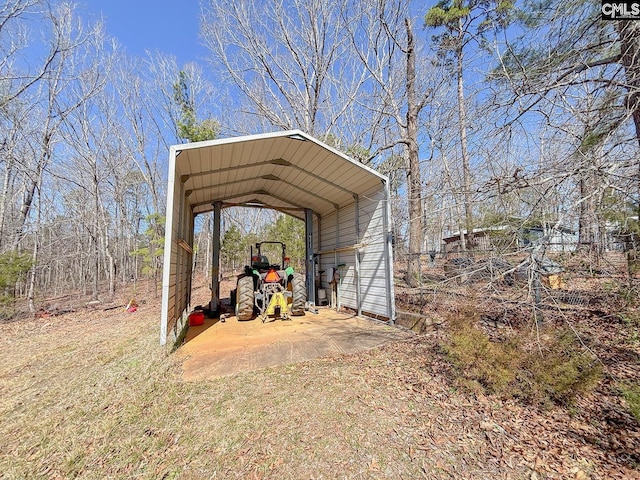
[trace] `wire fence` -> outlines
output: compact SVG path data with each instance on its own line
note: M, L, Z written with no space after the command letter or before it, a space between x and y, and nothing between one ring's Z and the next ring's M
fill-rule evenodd
M493 250L476 250L469 252L450 254L419 254L419 276L416 287L407 287L406 277L409 255L396 253L396 303L399 316L406 315L429 324L445 322L452 315L478 315L481 321L496 327L526 325L555 320L569 321L573 318L587 315L614 316L618 306L636 301L639 283L634 253L618 250L608 251L598 248L587 248L565 253L550 249L524 250L501 254Z

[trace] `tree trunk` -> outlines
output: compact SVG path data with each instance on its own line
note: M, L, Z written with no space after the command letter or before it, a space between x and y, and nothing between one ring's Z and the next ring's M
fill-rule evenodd
M635 128L636 138L640 145L640 61L637 59L640 54L640 24L636 21L618 21L617 26L619 34L621 53L621 62L625 70L626 81L628 91L627 104L627 108L631 113ZM640 199L640 162L638 162L638 168L636 186L636 193ZM640 219L640 201L637 202L636 209L636 214ZM633 257L638 256L634 250Z
M50 119L47 118L41 153L37 161L36 170L33 176L25 186L22 204L20 209L19 222L16 228L14 243L15 248L19 245L24 233L24 228L30 213L36 191L40 187L41 183L42 175L51 158L51 144L52 136L49 131Z
M6 158L5 163L5 174L3 180L2 192L0 194L0 249L2 248L5 238L7 209L9 194L10 177L13 167L13 158Z
M418 122L419 108L416 96L415 49L412 27L409 19L405 19L407 38L406 67L407 114L406 145L408 167L407 171L409 218L409 256L407 270L407 282L410 287L418 287L420 275L420 257L422 241L422 221L421 178L418 141Z
M588 176L587 172L579 181L580 198L584 200L580 203L579 224L579 243L585 250L591 250L597 239L597 223L595 219L596 213L596 207L593 195L592 196L594 187Z
M108 285L109 296L111 300L115 297L116 274L116 265L113 253L111 251L111 244L109 238L109 227L105 219L103 218L104 225L103 226L103 248L106 258L107 265Z
M36 274L36 266L38 259L38 239L35 235L33 249L32 260L33 266L32 264L29 280L28 295L27 293L28 307L30 312L33 313L36 311L34 298L35 294Z
M633 21L619 21L617 25L619 34L621 53L621 62L625 70L626 82L627 88L629 92L627 99L627 107L632 116L635 128L636 137L640 145L640 61L637 59L640 54L640 23Z
M41 219L42 197L41 191L39 190L38 206L37 211L36 229L37 234L33 236L33 248L32 263L27 296L29 310L32 314L36 312L34 297L35 297L35 289L37 276L36 269L38 260L39 248L39 240L40 242L39 234L41 230ZM36 181L38 185L42 185L42 173L41 171Z
M473 250L473 221L471 195L471 179L470 160L468 150L466 125L467 121L465 102L463 76L463 51L462 46L463 28L462 17L459 21L458 40L460 43L456 50L456 54L457 66L456 70L457 82L457 93L459 120L459 130L462 161L463 185L466 237L466 243L461 232L461 247L464 252L467 248L467 242L470 250Z

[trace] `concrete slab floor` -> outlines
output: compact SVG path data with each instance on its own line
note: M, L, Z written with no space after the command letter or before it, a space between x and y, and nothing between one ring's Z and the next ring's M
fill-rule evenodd
M238 321L235 316L230 316L223 322L217 319L205 319L205 325L189 327L185 342L176 353L183 358L183 378L188 381L212 378L279 365L293 363L320 357L354 352L379 346L390 341L400 340L412 337L415 333L368 319L337 312L329 308L320 307L317 314L307 312L304 316L291 317L287 320L277 319L263 323L259 318L247 321Z

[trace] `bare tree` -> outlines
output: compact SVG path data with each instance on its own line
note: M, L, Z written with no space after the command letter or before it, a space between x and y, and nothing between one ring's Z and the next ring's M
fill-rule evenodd
M114 72L114 81L117 97L122 106L122 121L116 128L120 146L123 150L121 154L126 155L132 159L140 174L144 179L151 196L151 205L147 213L152 214L164 212L164 202L162 174L160 169L163 163L160 159L164 158L171 142L162 134L167 126L172 124L166 117L163 110L158 107L158 103L164 98L163 94L158 95L154 84L145 74L144 70L139 70L134 74L130 73L137 70L133 67L134 59L121 57Z
M506 14L511 7L510 1L462 0L450 0L441 2L437 5L429 9L425 16L425 24L430 27L437 28L443 28L444 32L436 39L438 47L444 55L452 54L454 58L454 64L453 69L455 73L458 114L459 141L461 154L465 220L467 239L461 229L461 246L464 252L468 241L473 246L473 231L474 225L472 203L472 181L471 162L468 143L468 118L466 106L464 81L465 65L465 52L473 42L478 44L482 41L485 31L489 29L493 32L504 25Z
M60 53L50 70L39 86L42 102L40 136L27 180L24 187L14 243L18 244L22 236L24 227L30 212L36 190L39 186L43 171L47 168L52 158L54 145L58 138L61 126L70 114L104 86L104 77L99 74L100 70L92 62L95 58L90 43L101 44L101 26L98 25L85 32L84 27L76 20L72 7L64 3L58 9L49 11L50 24L53 29L52 36L54 45L59 45Z
M44 199L45 180L54 162L54 153L64 141L63 128L70 115L103 87L105 78L101 74L97 52L102 45L103 33L101 23L88 27L78 20L74 6L66 3L16 1L7 3L0 11L0 46L5 54L0 73L4 95L0 101L0 117L4 126L2 142L4 165L0 219L2 230L0 241L3 249L31 249L33 266L28 291L29 306L33 311L36 280L36 271L42 244L41 234L43 209L39 203ZM34 35L28 35L24 24L18 23L23 17L41 23L45 43L40 63L32 70L23 63L13 62L20 51L30 46L26 39L33 39ZM33 221L33 229L26 228Z
M284 129L299 128L313 135L322 137L332 133L343 139L346 131L341 130L347 112L353 105L366 75L351 61L350 46L344 32L347 27L341 13L345 10L346 0L300 0L269 2L255 2L247 0L205 1L201 23L201 31L205 44L212 51L211 65L223 72L228 80L243 94L244 113L264 119L270 126ZM353 139L347 139L348 144L355 143Z
M601 20L598 6L591 1L572 2L569 9L563 2L550 2L544 10L536 9L526 2L519 18L527 19L522 37L506 44L500 56L502 66L491 75L501 80L510 93L495 102L504 106L508 128L516 127L521 122L545 124L559 131L573 148L571 163L572 178L579 192L580 198L575 205L579 207L578 225L581 244L602 247L605 218L602 214L604 193L610 188L619 188L621 179L635 177L635 187L630 189L625 185L626 199L640 209L640 177L636 162L631 161L629 148L640 140L637 120L640 116L638 90L640 86L637 29L634 22L609 22ZM575 123L581 127L577 131L574 127Z
M116 261L114 247L111 242L114 218L106 212L110 205L122 201L114 196L110 184L116 178L128 174L126 160L117 155L118 150L113 148L118 140L113 134L113 127L119 120L114 110L115 103L111 95L106 93L86 101L70 117L65 129L67 142L74 152L67 167L65 177L88 202L80 207L86 212L79 211L77 217L91 239L92 244L93 272L92 297L97 300L100 292L100 282L103 271L108 281L108 296L113 297L115 290ZM108 66L108 59L103 59L102 67Z
M421 54L414 35L414 26L408 10L409 4L402 0L392 2L356 2L349 18L345 18L352 46L369 77L367 92L363 92L364 102L373 115L371 123L378 131L371 136L377 140L376 147L371 153L372 158L385 151L400 147L403 153L408 188L409 232L408 256L406 281L412 286L417 286L420 275L420 255L423 243L422 210L422 184L419 145L420 116L433 92L433 83L427 83L433 78L418 59Z
M27 27L29 15L39 14L41 9L51 12L52 6L48 0L7 0L0 8L0 80L3 85L3 91L0 97L0 110L23 95L29 89L36 84L47 75L52 65L68 47L63 41L63 37L55 38L50 44L46 55L33 72L18 66L21 53L32 44L33 33Z

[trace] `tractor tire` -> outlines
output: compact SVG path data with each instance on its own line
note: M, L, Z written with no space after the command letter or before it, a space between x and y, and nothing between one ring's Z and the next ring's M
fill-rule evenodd
M305 314L305 304L307 300L305 280L304 276L298 273L294 273L291 281L292 287L292 296L291 311L291 315L296 316L300 316Z
M230 297L229 304L231 307L232 305L235 310L236 300L236 289L234 289L230 291Z
M252 276L246 276L238 279L236 291L236 301L235 310L236 316L238 321L249 320L253 318L254 308L254 285Z

